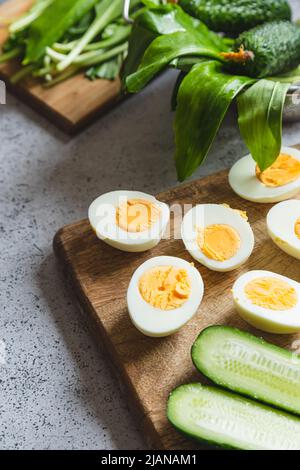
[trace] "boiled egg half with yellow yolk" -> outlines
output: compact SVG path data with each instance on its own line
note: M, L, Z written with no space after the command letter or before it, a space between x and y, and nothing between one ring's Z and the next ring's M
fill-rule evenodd
M186 248L193 258L211 270L226 272L237 268L247 261L253 250L254 246L254 236L246 215L243 211L235 210L226 205L210 204L201 204L190 210L184 217L181 229L182 239Z
M144 263L134 272L129 285L127 295L127 302L130 318L137 329L144 334L151 337L162 337L170 335L176 332L192 318L197 312L203 298L204 288L202 278L198 270L191 264L181 258L165 256L160 256L148 260Z
M113 191L105 194L94 200L90 207L88 213L90 224L98 237L109 245L120 250L130 252L140 252L148 250L152 248L158 244L162 237L169 221L170 215L169 207L164 203L158 201L155 197L142 192L132 191Z
M300 200L288 200L277 204L270 210L267 216L267 228L270 236L276 245L288 254L300 260Z
M279 202L294 197L300 189L300 151L294 148L287 147L283 147L279 156L272 166L261 172L251 155L247 155L234 164L229 174L229 183L234 192L244 199L255 202L262 203L270 203Z
M299 283L284 276L268 271L250 271L239 277L235 283L232 289L234 304L241 317L254 327L266 332L284 334L294 333L300 331L300 285Z

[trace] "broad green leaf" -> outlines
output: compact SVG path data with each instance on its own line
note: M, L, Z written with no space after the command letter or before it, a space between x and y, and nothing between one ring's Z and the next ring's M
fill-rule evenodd
M136 20L133 26L131 34L129 40L129 51L124 65L124 69L122 75L123 82L125 83L126 77L130 76L131 74L135 73L138 68L146 49L148 48L151 43L157 36L157 34L151 31L140 26Z
M182 19L177 9L174 9L172 5L168 4L169 5L161 5L156 8L144 8L138 12L134 22L131 35L129 41L129 49L127 58L124 66L123 77L126 77L136 72L141 62L143 55L153 40L157 37L164 34L168 34L180 31L185 31L185 27L181 24L180 19ZM151 6L154 7L153 3Z
M181 32L188 32L193 35L204 44L210 45L217 52L222 52L229 49L228 44L219 36L212 32L201 22L192 18L188 15L180 8L173 4L161 5L155 8L146 8L139 11L136 17L129 43L129 53L125 65L123 76L126 77L136 72L145 52L153 40L159 36Z
M139 26L151 31L157 35L168 34L180 31L186 31L185 16L180 14L181 12L176 8L169 4L170 5L160 6L155 8L151 8L143 9L138 13L136 18L136 22Z
M283 108L289 84L284 84L267 80L260 80L238 97L238 103L239 125L242 136L252 156L262 171L268 168L276 159L280 153L282 138L282 118Z
M187 14L177 5L169 3L170 4L160 5L155 7L142 9L136 14L136 20L140 26L152 31L159 35L162 34L169 34L180 31L188 31L192 33L196 31L199 34L201 34L217 47L218 47L221 52L224 51L224 44L228 43L227 39L223 39L217 34L209 30L205 24ZM232 47L232 42L231 42L228 47Z
M55 41L59 40L62 36L70 27L78 22L90 9L94 7L99 0L54 0L31 25L29 31L29 36L24 64L27 64L38 61L43 55L47 46L51 46Z
M148 48L137 71L126 79L126 84L128 91L135 93L140 91L150 80L160 72L175 58L190 55L196 55L203 57L219 59L219 52L207 41L203 41L202 38L188 32L177 32L172 34L161 36L155 39Z
M177 107L174 128L175 132L176 150L175 158L178 177L180 182L192 175L207 155L225 115L232 101L243 88L253 82L252 78L241 76L235 76L223 73L222 64L215 61L207 61L194 66L189 74L187 74L180 87L177 99Z
M185 77L188 72L190 72L194 65L202 63L208 60L203 58L198 58L190 56L186 58L180 58L176 59L169 64L180 71L174 86L172 95L171 100L171 110L175 112L177 105L177 97L181 84Z

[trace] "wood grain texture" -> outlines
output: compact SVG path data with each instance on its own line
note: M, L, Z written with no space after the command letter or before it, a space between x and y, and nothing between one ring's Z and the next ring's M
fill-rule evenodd
M120 97L121 84L119 79L114 81L100 80L91 81L85 78L83 74L79 74L51 88L44 88L38 80L28 79L17 85L11 85L10 78L20 67L17 61L11 61L8 63L0 65L0 78L6 82L8 88L17 96L46 117L63 130L68 133L73 134L79 131L92 121L96 117L100 115L119 101ZM5 18L10 19L18 17L28 9L34 0L9 0L0 6L0 49L7 37L7 29Z
M194 368L190 356L190 349L193 342L202 329L213 324L228 324L250 331L288 349L294 340L300 337L296 335L279 336L263 334L249 327L237 314L232 305L231 288L236 278L241 274L252 269L270 270L300 281L299 262L285 254L275 246L266 233L265 216L272 205L256 204L242 200L231 191L227 181L227 171L221 173L181 186L158 195L159 199L169 204L228 203L231 207L246 210L256 238L255 250L248 262L241 268L230 273L219 273L210 271L196 262L205 284L205 295L197 315L179 332L171 337L160 339L147 338L137 331L130 321L126 306L126 292L131 277L135 269L148 258L161 255L179 256L191 262L194 261L185 250L181 240L164 240L154 249L143 254L124 253L110 247L97 239L86 220L65 227L56 234L54 241L54 249L67 274L70 278L73 291L77 296L84 312L91 320L92 329L98 336L99 341L114 363L116 372L122 384L126 384L126 398L138 413L149 447L161 449L195 449L201 446L188 441L176 432L168 423L165 415L166 401L169 393L177 385L193 381L206 381ZM178 216L171 220L171 234L179 222Z

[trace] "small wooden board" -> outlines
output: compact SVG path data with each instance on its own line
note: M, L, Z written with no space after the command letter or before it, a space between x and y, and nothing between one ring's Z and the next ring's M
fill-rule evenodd
M185 439L169 425L165 413L167 397L171 390L179 384L206 380L194 369L190 356L191 345L202 329L213 324L225 324L239 327L264 337L269 341L288 348L299 335L280 336L263 334L249 327L237 314L232 305L231 288L236 278L244 272L254 269L270 270L300 281L299 263L278 249L267 235L265 221L266 215L271 206L266 204L255 204L242 200L233 193L228 184L226 172L222 172L176 188L158 195L159 199L169 204L228 203L231 207L246 210L255 233L256 245L253 255L243 267L230 273L219 273L210 271L196 262L196 265L204 279L205 293L203 302L196 317L176 334L170 337L161 339L148 338L139 333L131 323L126 309L126 292L131 277L135 269L146 260L154 256L167 255L182 257L190 262L194 261L185 250L181 240L164 240L153 250L140 254L124 253L108 246L96 238L87 220L64 227L56 235L54 241L54 249L72 283L73 288L83 309L84 314L92 320L91 325L112 361L121 380L127 387L126 399L133 405L133 409L139 412L140 419L149 447L160 449L193 449L201 447ZM174 217L170 226L175 227L178 219Z
M100 80L91 81L85 78L83 74L79 74L51 88L44 88L38 80L29 79L17 85L10 84L10 78L20 67L17 61L11 61L0 65L0 79L4 80L10 90L21 99L49 119L57 126L68 133L73 134L81 130L95 118L110 108L120 100L120 96L121 84L119 79L114 81ZM5 41L8 34L4 19L16 18L25 12L32 4L34 0L10 0L0 5L0 47Z

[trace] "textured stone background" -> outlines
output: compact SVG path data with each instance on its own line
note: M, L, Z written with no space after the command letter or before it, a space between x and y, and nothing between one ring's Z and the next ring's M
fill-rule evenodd
M7 104L0 109L0 172L1 288L0 292L1 306L0 338L6 346L0 343L0 404L1 410L0 449L55 449L88 449L105 448L110 449L143 448L145 444L139 436L126 405L126 397L122 397L107 365L91 338L55 261L51 245L54 234L61 226L86 216L89 203L100 193L119 188L144 190L153 194L177 184L172 157L173 153L172 117L169 105L174 73L164 75L140 95L134 97L97 122L76 138L70 139L37 114L10 95ZM228 115L206 163L196 174L195 178L229 166L246 152L232 115ZM284 127L284 142L291 145L300 141L300 123ZM6 365L1 365L6 354ZM290 2L296 7L297 0Z

